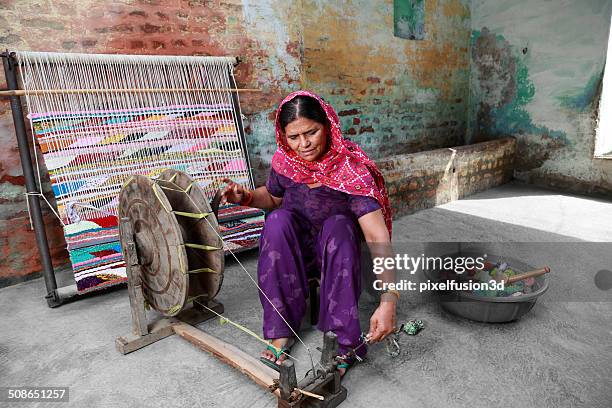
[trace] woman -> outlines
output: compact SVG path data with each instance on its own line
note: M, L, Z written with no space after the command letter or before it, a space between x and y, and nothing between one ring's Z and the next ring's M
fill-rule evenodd
M340 355L346 362L338 366L342 375L354 361L354 355L365 356L366 348L361 346L351 353L360 343L361 332L357 305L361 289L360 248L363 238L369 245L390 243L391 227L390 207L382 176L374 164L356 144L342 137L338 118L332 107L315 94L305 91L299 91L290 94L282 101L276 115L276 140L278 148L272 159L272 168L266 185L251 191L227 179L222 201L266 209L275 209L267 217L261 237L258 270L259 284L266 296L259 294L264 313L263 334L275 347L268 347L262 354L262 361L276 369L280 365L293 342L293 331L297 331L305 313L309 278L320 278L320 308L318 328L322 331L334 331L338 337ZM378 342L395 330L396 303L400 292L390 291L381 296L380 304L370 319L369 342Z

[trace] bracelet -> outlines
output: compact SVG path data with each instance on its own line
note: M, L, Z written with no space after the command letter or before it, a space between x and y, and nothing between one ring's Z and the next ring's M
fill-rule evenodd
M241 201L240 200L240 205L245 206L250 206L248 205L252 202L254 194L250 191L245 191L245 195Z
M385 289L387 290L382 290L382 291L381 295L387 293L389 293L395 295L398 301L400 298L400 292L398 290L390 289Z

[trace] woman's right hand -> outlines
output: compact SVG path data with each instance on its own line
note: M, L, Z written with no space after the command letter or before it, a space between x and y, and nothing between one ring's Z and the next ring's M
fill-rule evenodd
M223 181L227 184L222 192L221 199L221 204L233 203L234 204L239 204L243 201L245 197L248 192L243 186L235 182L228 178L224 178Z

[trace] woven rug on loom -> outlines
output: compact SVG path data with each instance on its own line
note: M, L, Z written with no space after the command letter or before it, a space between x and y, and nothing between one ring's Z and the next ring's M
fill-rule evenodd
M223 184L222 177L228 177L240 183L250 184L245 152L241 149L234 122L223 113L233 108L229 105L198 105L194 106L174 106L126 111L53 112L31 116L34 130L48 170L59 213L64 225L64 232L78 290L83 293L126 281L126 271L121 251L116 213L118 194L123 183L133 174L142 174L153 178L166 169L171 168L186 172L199 183L210 199ZM225 251L239 252L257 246L263 223L263 210L229 204L219 209L219 220Z

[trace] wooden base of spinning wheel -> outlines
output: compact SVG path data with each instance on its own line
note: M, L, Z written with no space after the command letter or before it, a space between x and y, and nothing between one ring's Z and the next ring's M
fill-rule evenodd
M182 322L192 325L197 324L218 316L208 311L199 311L195 306L180 313L177 317L171 318L163 318L151 323L147 324L147 328L146 333L131 333L125 336L118 337L115 342L117 350L123 354L127 354L144 347L164 338L175 334L174 326ZM224 311L222 303L211 302L206 305L211 309L220 314Z

